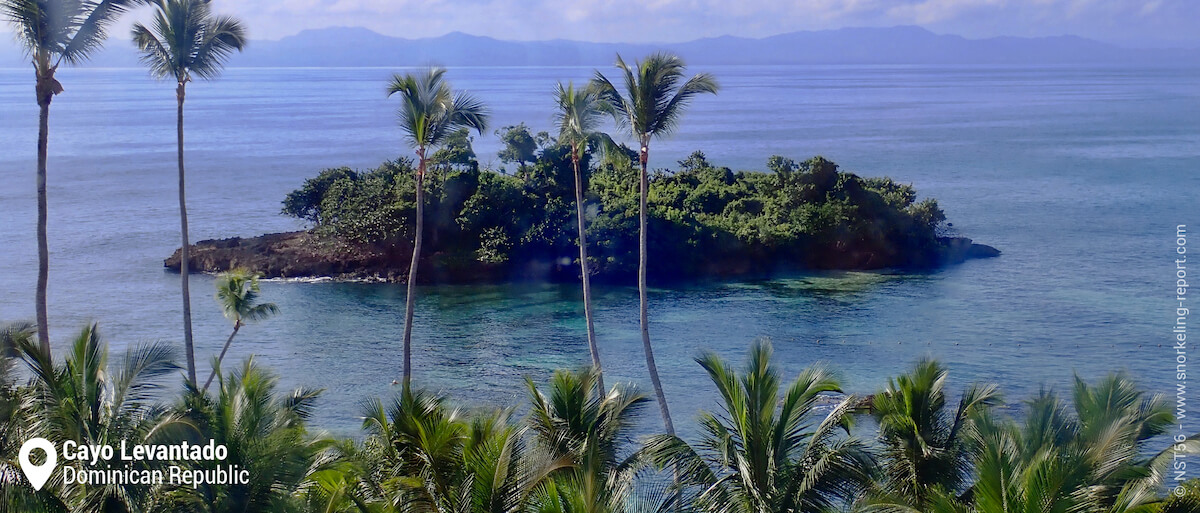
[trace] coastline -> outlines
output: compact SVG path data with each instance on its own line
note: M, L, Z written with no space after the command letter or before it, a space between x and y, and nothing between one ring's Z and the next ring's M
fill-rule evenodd
M219 273L241 268L260 274L264 279L281 280L387 283L407 283L407 270L411 253L402 249L363 244L350 244L319 237L308 231L294 231L247 237L203 240L190 245L189 270L194 274ZM421 284L460 284L534 281L571 282L578 279L578 263L568 259L544 259L525 262L520 266L502 266L475 261L467 263L449 259L442 252L423 256ZM960 264L968 260L999 257L1001 250L965 237L939 237L940 248L924 262L910 262L906 265L825 265L817 267L786 261L767 264L742 261L717 265L700 274L682 279L729 278L764 278L780 272L811 270L878 270L890 268L929 270ZM164 268L178 274L180 267L180 249L164 260ZM603 282L622 282L610 277L597 280Z

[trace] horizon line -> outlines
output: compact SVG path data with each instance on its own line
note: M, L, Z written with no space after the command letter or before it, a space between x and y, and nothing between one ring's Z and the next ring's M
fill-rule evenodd
M413 38L386 34L362 25L330 25L322 27L302 29L294 33L276 38L250 39L254 41L275 43L307 33L334 30L359 30L383 37L403 41L420 41L438 39L449 36L458 35L507 43L551 43L560 42L605 45L665 46L728 38L751 41L760 41L780 36L809 33L826 33L851 30L870 30L883 31L901 29L916 29L938 37L954 37L969 41L985 41L1001 39L1040 40L1070 38L1094 42L1125 50L1194 51L1200 51L1200 46L1187 46L1183 43L1171 43L1167 46L1135 46L1068 33L1033 36L1001 35L982 37L972 37L956 33L938 32L917 24L898 24L885 26L851 25L833 28L811 29L781 32L758 36L748 36L725 33L721 35L700 37L675 41L655 41L643 42L621 41L602 41L562 38L538 39L508 39L485 35L474 34L460 30L451 30L438 35ZM6 37L6 43L0 43L0 48L21 48L20 44L11 37ZM126 38L112 34L105 43L118 42L133 44ZM0 34L12 36L11 28L4 24L0 29Z

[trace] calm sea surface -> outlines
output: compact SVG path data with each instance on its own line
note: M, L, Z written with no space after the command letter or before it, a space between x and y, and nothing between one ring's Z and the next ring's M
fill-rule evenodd
M931 274L829 273L758 282L703 284L651 291L651 329L668 398L678 423L687 421L715 398L693 357L707 348L739 360L755 337L773 338L780 365L791 375L815 361L828 361L841 372L850 391L867 393L926 354L950 363L954 389L975 380L999 382L1013 402L1027 397L1044 384L1062 389L1075 373L1088 378L1124 368L1151 389L1173 393L1174 352L1169 341L1173 314L1175 225L1188 222L1196 255L1200 246L1200 69L1065 69L874 67L712 67L724 88L719 96L697 100L675 137L652 145L652 167L666 167L698 148L714 163L738 169L761 169L772 153L802 159L819 153L862 175L889 175L938 200L959 232L1004 250L999 259L975 261ZM162 260L179 245L175 194L173 85L153 82L142 70L80 70L60 72L66 91L52 104L49 172L52 334L60 348L85 321L97 321L116 350L138 341L180 341L178 276L163 271ZM282 196L325 167L344 165L362 168L412 152L403 145L384 86L392 69L231 69L219 82L190 85L187 111L189 211L193 240L297 229L301 225L278 214ZM425 287L420 292L414 331L416 381L474 404L525 401L520 379L587 362L580 292L571 285ZM390 393L399 371L404 288L394 285L270 282L263 285L264 299L278 303L282 315L242 330L231 351L234 361L252 353L282 374L283 383L326 388L317 424L343 433L354 431L359 400ZM31 71L0 71L0 320L32 319L36 270L34 173L37 112ZM455 86L470 90L492 106L494 127L523 121L539 130L549 129L554 81L588 79L591 68L458 68L448 74ZM636 289L613 287L596 291L598 337L608 377L648 385L637 330ZM211 299L212 277L191 277L199 361L215 355L230 328ZM489 132L474 141L482 162L496 164L497 138ZM646 410L644 430L660 426L655 409Z

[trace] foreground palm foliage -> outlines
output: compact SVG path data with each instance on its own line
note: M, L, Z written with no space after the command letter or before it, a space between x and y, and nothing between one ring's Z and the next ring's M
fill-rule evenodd
M213 15L209 6L209 0L159 0L154 3L156 10L151 27L135 22L132 31L133 41L142 54L141 59L156 79L172 79L176 82L178 199L180 216L181 250L181 285L184 337L188 376L194 386L197 381L195 358L192 335L192 325L189 286L189 242L186 197L184 155L184 105L187 85L194 77L209 80L215 79L220 74L225 62L232 53L243 49L247 41L244 26L233 17Z
M218 374L218 387L214 397L188 386L174 412L191 427L189 440L202 444L211 439L227 447L229 455L222 465L233 465L248 470L251 477L247 485L186 487L168 488L162 492L150 510L204 513L235 512L273 512L300 511L298 493L308 478L314 461L332 442L326 437L309 435L305 427L321 391L313 389L279 390L277 377L250 358L228 375ZM217 462L197 462L196 466L207 469Z
M82 329L57 365L44 356L31 323L0 326L0 469L6 475L17 475L17 452L23 440L37 436L60 442L219 443L229 448L227 463L249 471L249 484L186 486L66 484L61 470L37 493L22 478L0 480L0 511L43 512L604 513L665 513L671 511L722 513L916 512L925 513L1194 513L1200 510L1200 482L1176 483L1169 472L1173 457L1200 455L1198 436L1173 441L1164 435L1176 422L1163 398L1139 390L1128 377L1117 373L1091 383L1077 378L1067 399L1046 390L1020 406L1016 421L1001 414L995 386L971 386L954 401L947 392L948 371L935 361L923 361L870 397L847 396L829 368L812 365L789 381L771 361L771 343L755 342L741 371L711 353L697 359L719 396L719 409L698 416L699 437L693 441L662 433L638 441L631 432L648 400L627 384L599 390L596 370L558 371L544 384L526 379L530 403L523 418L513 409L463 409L446 398L415 387L404 388L393 398L367 400L363 407L363 437L341 440L307 430L319 390L280 390L277 378L250 358L228 374L218 372L216 392L209 394L184 381L181 398L172 400L168 391L179 383L174 351L160 344L138 345L113 361L95 325ZM659 471L668 468L678 472L677 487ZM205 469L213 462L183 462L190 468ZM87 463L63 462L81 469Z
M1001 399L995 386L972 386L962 394L957 406L951 410L945 387L949 372L936 361L921 360L910 374L893 379L872 400L872 415L879 426L879 437L884 457L881 466L882 475L864 503L881 508L889 504L923 511L929 508L933 499L948 494L961 494L971 477L972 463L980 456L979 428Z
M683 484L692 494L690 501L701 510L720 512L773 512L826 511L854 500L869 484L874 462L864 442L849 435L853 411L860 401L853 395L840 399L822 417L816 407L825 393L841 393L840 385L828 369L818 365L806 369L781 391L782 377L770 361L772 350L769 343L761 340L752 346L748 363L741 375L712 352L697 359L717 388L722 401L720 414L704 412L699 418L702 437L694 446L671 434L652 437L644 450L654 464L680 469Z

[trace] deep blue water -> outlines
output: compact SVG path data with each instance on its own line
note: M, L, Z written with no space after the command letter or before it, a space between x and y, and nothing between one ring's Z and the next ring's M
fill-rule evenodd
M651 291L651 329L668 398L678 423L685 424L714 397L693 358L706 348L740 360L754 337L772 337L782 368L790 375L814 361L828 361L842 373L849 391L869 392L925 354L950 363L955 389L975 380L999 382L1014 402L1044 385L1064 387L1074 372L1089 378L1124 368L1153 390L1173 393L1172 309L1175 225L1186 223L1200 233L1200 69L833 67L712 67L724 88L719 96L697 100L675 137L652 145L652 167L666 167L698 148L713 162L739 169L760 169L772 153L802 159L819 153L862 175L889 175L937 199L959 232L1004 250L1001 258L968 263L929 274L833 273L747 283L711 283ZM52 104L50 149L51 321L58 345L87 320L98 321L115 349L142 340L180 341L178 276L163 271L161 260L179 245L175 194L173 85L152 82L142 70L81 70L59 72L66 91ZM278 214L281 197L326 166L367 167L410 152L394 125L394 103L383 95L390 69L231 69L219 82L192 84L187 105L189 204L193 240L296 229L299 224ZM571 285L425 287L420 292L414 331L416 380L472 403L524 401L520 379L588 361L579 291ZM265 299L279 304L281 316L243 329L231 350L234 360L252 353L282 374L284 383L326 388L317 424L340 431L354 430L359 399L391 392L390 381L399 374L404 288L392 285L270 282L263 285ZM0 320L32 319L36 273L34 172L37 111L28 69L0 71ZM549 129L553 82L590 77L591 68L459 68L448 77L491 105L495 127L524 121L536 129ZM636 290L603 286L597 290L597 331L608 377L647 384L637 330ZM230 327L211 300L211 277L192 277L198 360L205 362L218 351ZM497 140L489 131L474 141L482 161L494 164ZM646 410L647 428L658 425L656 410Z

